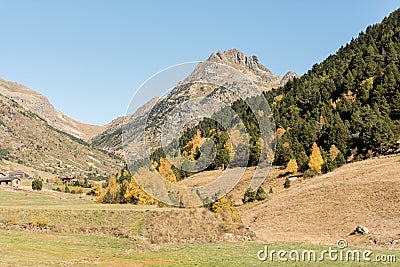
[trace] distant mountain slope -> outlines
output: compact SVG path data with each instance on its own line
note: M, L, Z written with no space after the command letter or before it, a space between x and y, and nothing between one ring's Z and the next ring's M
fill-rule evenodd
M133 114L126 118L122 116L114 120L110 123L105 126L105 130L91 140L91 144L102 149L122 156L122 138L121 140L122 127L125 119L135 126L131 128L138 130L140 127L144 127L145 119L145 115L150 111L149 109L156 103L161 100L161 98L155 97L143 105ZM140 137L134 134L133 133L134 141L132 141L137 143Z
M209 96L229 104L231 104L239 98L227 90L222 90L217 86L210 84L184 84L189 80L203 79L203 75L212 75L212 72L203 70L206 64L200 64L188 77L182 84L178 84L164 99L157 99L158 103L154 107L148 119L147 131L152 133L149 142L155 147L160 146L159 142L153 140L159 138L162 124L167 114L175 107L184 101L195 98ZM205 62L211 62L218 63L229 66L239 71L246 77L254 82L263 91L267 91L285 84L298 75L293 72L289 72L283 77L275 75L257 60L259 59L255 56L247 56L242 52L236 49L231 49L226 51L220 51L212 54ZM92 144L112 152L121 152L121 127L124 118L119 118L107 125L105 130L100 134L92 139ZM143 114L139 116L134 114L125 120L131 125L130 129L135 129L144 126L144 121L139 119ZM140 137L135 135L140 131L136 131L136 133L131 133L131 143L136 148L141 141ZM152 100L143 106L141 110L149 112L149 107L155 103Z
M19 105L18 102L0 94L0 159L3 158L40 170L46 171L58 175L74 175L78 177L97 176L107 177L116 172L123 166L121 160L113 157L104 152L92 147L80 139L65 133L51 126L43 119Z
M103 126L90 125L79 122L67 116L58 110L50 103L46 97L37 92L17 83L6 81L0 78L0 94L12 99L28 110L45 120L48 124L59 130L72 135L76 137L87 141L87 140L103 131Z

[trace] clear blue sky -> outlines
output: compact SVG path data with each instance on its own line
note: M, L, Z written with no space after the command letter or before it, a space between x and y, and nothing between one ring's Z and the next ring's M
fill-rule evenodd
M257 55L262 63L276 74L282 75L290 69L302 75L315 63L321 61L356 36L369 25L379 22L391 12L400 7L400 3L396 1L369 0L303 1L294 0L258 1L203 1L132 1L68 0L50 1L38 0L34 1L0 0L1 13L0 24L0 77L23 84L45 95L61 111L74 118L87 123L104 124L119 116L124 114L134 91L151 75L169 66L188 61L204 60L214 51L236 48L249 55Z

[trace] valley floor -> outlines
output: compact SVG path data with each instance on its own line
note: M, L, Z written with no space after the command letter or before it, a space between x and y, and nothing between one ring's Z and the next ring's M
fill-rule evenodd
M366 262L346 262L325 260L321 262L282 262L275 260L260 261L257 257L258 251L264 249L264 244L256 242L233 242L178 245L168 245L156 246L145 249L139 249L134 242L122 238L98 235L84 234L40 233L15 230L0 229L0 266L116 266L120 267L125 266L213 266L331 266L381 266L382 263ZM327 246L296 243L274 243L269 246L276 250L285 250L296 249L300 251L305 250L311 250L321 251L328 248ZM400 252L388 250L373 250L374 255L390 255L400 259ZM397 263L386 263L385 266L398 266Z
M238 210L244 223L259 235L256 241L224 238L226 227L216 215L205 209L183 209L148 206L96 204L89 199L67 198L50 192L16 191L0 190L0 266L210 266L382 266L377 262L347 262L326 260L322 262L302 262L258 261L257 254L267 243L271 250L313 249L319 252L329 247L336 248L336 240L345 238L352 249L357 246L372 250L374 255L393 255L398 263L388 263L384 266L397 266L400 259L399 242L393 242L400 239L400 155L349 164L331 173L313 178L296 180L288 190L283 188L284 178L279 178L280 171L275 169L263 184L267 192L270 186L273 190L266 201L243 204L239 200L246 189L253 170L249 170L232 193L238 201ZM348 236L359 225L366 226L371 232L367 235ZM208 175L204 173L190 178L187 182L196 183ZM217 171L208 173L209 178L218 175Z

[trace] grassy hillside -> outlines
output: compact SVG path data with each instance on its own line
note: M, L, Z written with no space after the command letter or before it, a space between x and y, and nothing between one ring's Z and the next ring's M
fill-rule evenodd
M289 189L283 189L284 180L280 178L274 178L280 182L280 191L276 191L265 201L246 204L238 208L240 214L244 223L251 226L259 234L260 238L273 241L333 243L340 238L345 238L353 244L365 246L376 246L400 248L400 237L399 226L400 208L398 204L400 200L399 190L400 186L400 155L390 157L376 158L349 164L327 174L309 179L299 179L293 182ZM365 236L348 236L359 225L365 226L370 230L370 234ZM266 187L274 183L266 180Z
M6 159L35 169L52 173L56 176L59 175L74 175L78 177L93 176L102 176L106 177L117 172L123 166L121 160L110 154L104 152L91 146L82 140L60 131L52 127L41 118L23 108L16 102L6 97L0 95L0 139L2 140L0 146L0 159Z
M224 240L225 232L238 233L247 233L242 224L227 224L217 215L204 208L192 209L160 208L156 206L97 204L91 200L76 198L66 198L61 193L51 192L13 191L0 190L0 227L23 229L40 232L44 230L61 233L82 233L97 234L124 238L133 241L143 239L147 245L151 243L161 244L166 243L173 243L214 242Z
M69 117L58 110L52 105L46 97L35 91L23 85L17 83L4 80L0 78L0 94L10 99L12 99L24 108L44 119L49 125L63 132L84 140L88 140L92 137L98 134L103 130L103 126L90 125L79 122Z
M346 238L352 245L389 247L399 249L400 245L399 221L400 211L399 203L400 173L400 155L370 159L345 165L327 174L308 179L300 178L291 182L290 188L284 189L284 170L273 169L262 186L268 194L267 200L243 204L242 200L254 172L254 168L249 168L243 177L230 193L235 201L240 216L244 224L251 226L261 240L281 242L306 242L333 243L339 238ZM216 170L199 173L181 181L180 183L187 186L197 186L209 183L217 178L222 174L223 170ZM370 231L370 236L348 236L359 225L367 227Z

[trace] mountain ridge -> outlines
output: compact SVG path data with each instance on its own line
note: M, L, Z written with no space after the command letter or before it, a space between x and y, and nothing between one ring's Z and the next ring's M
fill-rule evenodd
M167 112L180 103L194 97L204 97L214 95L211 97L221 100L229 105L239 97L234 95L227 90L216 90L218 86L205 85L201 86L196 86L192 85L188 86L184 84L188 79L195 80L197 79L202 80L202 75L209 75L206 70L202 67L207 65L207 62L222 64L231 67L244 75L246 79L249 79L257 85L261 91L268 91L277 88L298 77L296 73L289 71L282 77L274 74L258 60L257 56L247 56L242 52L236 48L228 49L230 50L214 52L204 62L204 64L200 63L192 73L183 81L183 87L181 83L175 86L171 92L164 98L160 98L156 105L150 101L142 106L152 106L158 111L149 116L149 123L154 125L151 131L159 137L160 129L155 129L161 127L161 120L165 117ZM128 117L123 116L118 118L114 121L119 123L110 123L103 132L93 138L91 143L110 152L122 153L120 138L121 128L119 130L114 126L121 125L124 120L128 123L135 121L141 126L144 122L137 120L136 116L129 113ZM139 136L130 136L135 147L140 147L136 143L140 140ZM155 146L160 145L156 141Z
M241 51L235 48L231 48L231 49L223 51L214 52L210 56L206 61L224 64L229 66L241 72L255 83L263 91L274 89L283 85L289 80L295 78L299 77L295 72L289 71L283 76L276 75L260 62L257 56L253 55L247 56ZM251 71L254 75L248 72Z
M99 177L107 177L123 166L121 160L113 155L107 153L90 145L81 139L60 130L52 126L45 120L36 114L21 106L17 101L0 94L0 160L5 159L14 162L42 171L54 174L55 176L68 175L73 175L80 178Z
M15 82L11 82L0 78L0 94L13 100L20 104L23 108L37 115L46 121L50 125L59 130L65 132L83 140L88 141L93 137L102 132L106 128L103 126L92 125L83 123L71 118L55 108L45 96L25 86Z

